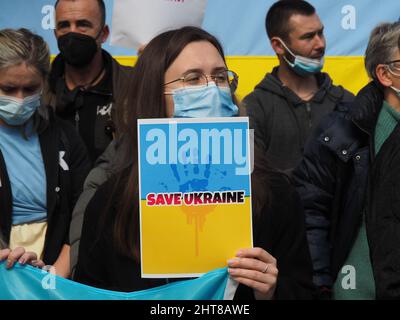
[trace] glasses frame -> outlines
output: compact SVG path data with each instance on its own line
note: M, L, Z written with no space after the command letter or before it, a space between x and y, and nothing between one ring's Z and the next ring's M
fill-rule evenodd
M220 71L227 72L231 72L233 75L233 79L231 83L229 83L229 87L232 93L233 93L236 91L238 84L239 77L236 72L235 72L231 70L226 69ZM181 77L163 84L165 85L164 86L180 81L184 81L185 79L185 77ZM209 80L209 76L214 82L216 81L212 79L213 75L207 75L203 73L202 74L206 80L206 86L208 86Z

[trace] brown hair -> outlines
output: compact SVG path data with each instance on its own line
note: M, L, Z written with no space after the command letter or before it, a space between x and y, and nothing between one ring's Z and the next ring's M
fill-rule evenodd
M121 144L117 151L119 162L116 186L104 213L111 212L111 206L116 205L116 212L113 233L114 243L119 253L139 260L139 199L137 153L137 118L166 118L166 104L163 92L164 76L169 67L188 44L197 41L207 41L214 45L224 60L224 53L221 45L215 37L203 30L195 27L185 27L180 29L165 32L153 39L145 48L136 63L131 83L128 89L129 122L131 126L127 129ZM268 201L269 194L265 177L268 170L267 162L260 158L261 153L255 151L255 165L253 174L252 189L253 209L256 217ZM121 175L122 169L130 166L128 178L125 171ZM117 187L123 182L124 188Z

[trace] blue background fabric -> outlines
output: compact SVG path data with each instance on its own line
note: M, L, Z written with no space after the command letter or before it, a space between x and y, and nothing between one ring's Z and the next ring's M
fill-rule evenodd
M314 5L325 27L325 33L327 40L327 56L359 56L364 54L369 35L373 27L381 22L393 22L399 20L400 12L400 1L396 0L377 1L373 0L310 0L309 2ZM203 28L220 38L228 56L274 56L265 32L264 19L268 9L276 0L208 0L203 24ZM54 0L13 0L13 1L0 1L0 29L26 27L43 36L50 45L52 55L59 53L53 31L54 25ZM118 47L111 47L107 44L103 47L113 55L122 56L131 56L136 54L135 50L130 50ZM112 27L112 13L114 0L105 0L107 15L107 23Z
M55 290L51 285L52 281L47 272L27 265L23 266L17 263L12 269L8 270L5 267L5 262L0 262L0 300L222 300L224 297L225 289L228 279L227 268L217 269L210 272L197 279L175 282L162 286L146 290L128 293L119 292L104 290L88 286L62 278L55 276ZM45 289L47 285L51 289Z

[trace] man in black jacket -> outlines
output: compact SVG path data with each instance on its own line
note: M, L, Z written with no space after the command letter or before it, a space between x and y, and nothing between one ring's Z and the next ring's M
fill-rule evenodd
M372 82L360 91L352 104L344 104L337 107L335 111L323 119L307 143L304 158L293 174L305 210L307 234L314 270L314 282L320 289L320 293L333 291L333 299L351 299L400 298L400 287L399 206L399 165L400 128L398 124L400 117L400 55L398 44L400 33L400 22L379 25L372 31L366 52L365 65Z
M92 164L105 149L123 124L123 114L124 94L129 84L132 68L122 66L105 51L101 49L101 45L106 41L109 35L109 29L105 22L105 6L103 0L58 0L55 5L56 13L56 25L55 34L60 52L53 62L48 87L45 91L44 100L46 105L51 105L61 117L73 123L79 132L87 147Z
M279 59L279 66L274 68L272 73L268 73L265 77L244 100L250 119L255 130L255 142L265 150L268 159L273 167L290 172L301 161L305 142L310 133L323 116L332 111L338 102L352 100L353 95L339 86L334 86L328 74L320 72L323 66L323 59L325 51L325 41L322 24L312 5L305 1L298 1L282 0L275 3L269 10L266 17L266 30L272 47Z

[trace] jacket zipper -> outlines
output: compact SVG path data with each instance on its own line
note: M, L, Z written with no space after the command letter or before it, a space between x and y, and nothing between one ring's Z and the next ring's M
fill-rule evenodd
M313 127L312 126L311 115L311 107L309 102L307 102L306 105L306 109L308 116L309 128Z
M79 130L79 123L80 119L78 110L76 110L75 113L75 127L78 132Z

